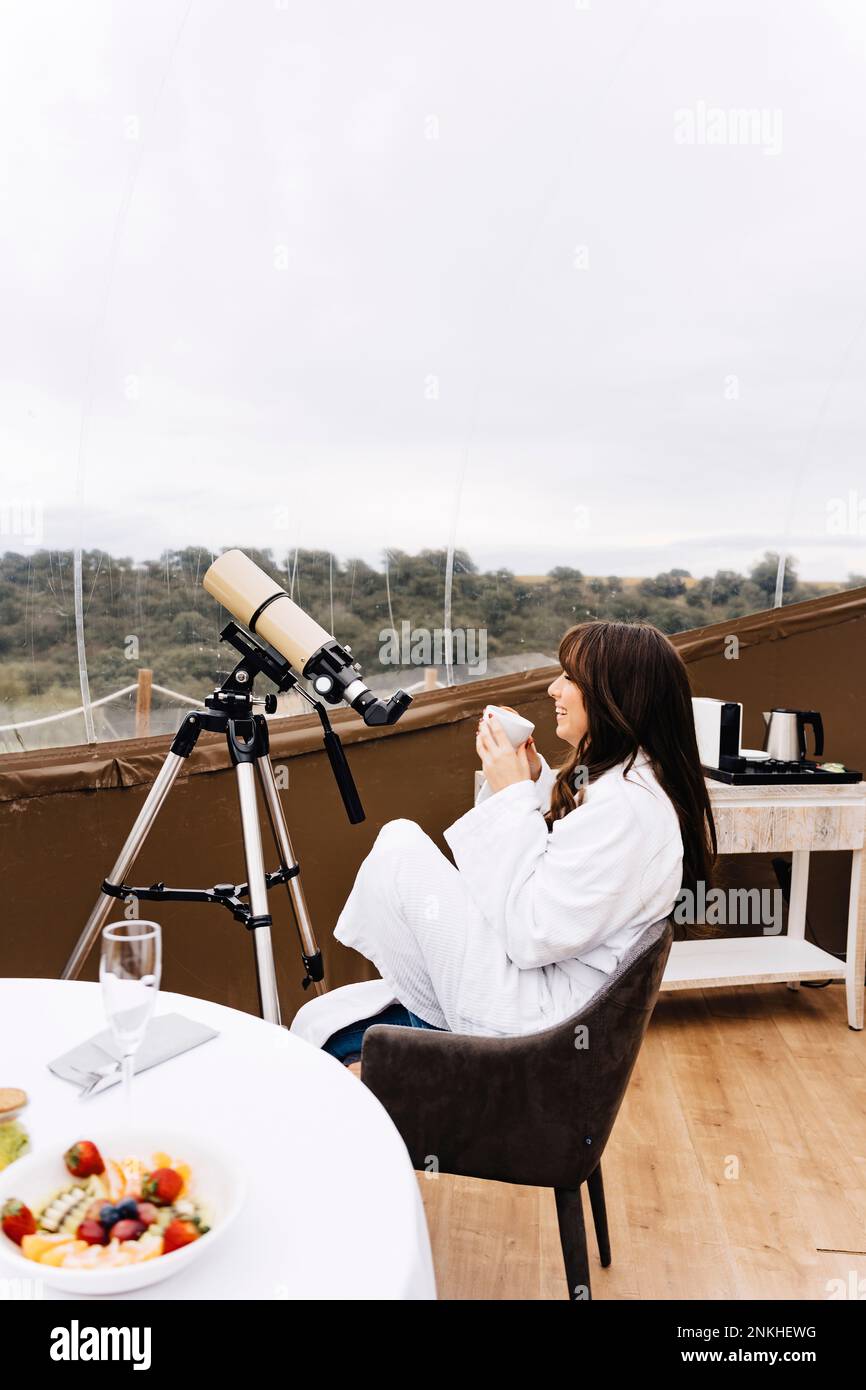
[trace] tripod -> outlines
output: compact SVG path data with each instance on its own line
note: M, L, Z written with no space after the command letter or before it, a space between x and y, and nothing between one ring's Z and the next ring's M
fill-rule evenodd
M282 692L293 687L315 709L323 726L325 746L351 823L361 822L365 816L342 747L322 705L299 686L289 663L275 650L230 622L219 635L243 656L226 680L205 700L203 710L190 713L182 723L133 826L62 973L63 980L77 978L104 925L114 900L201 902L220 904L252 933L261 1017L279 1025L280 1013L267 894L269 889L285 883L299 935L304 969L303 989L312 984L318 994L324 991L324 971L304 895L270 757L268 727L263 714L254 712L253 705L262 703L269 714L276 711L276 695L253 697L253 682L258 674L266 675ZM219 884L207 889L168 888L162 881L145 888L128 886L125 880L176 779L203 731L223 733L236 774L247 878L246 885ZM261 789L280 868L266 873L256 795L257 782Z

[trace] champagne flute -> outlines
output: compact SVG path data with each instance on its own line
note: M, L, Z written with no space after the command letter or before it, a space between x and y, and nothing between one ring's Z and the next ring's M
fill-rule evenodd
M161 975L161 928L154 922L132 919L124 922L112 924L103 930L99 973L104 1007L113 1037L122 1055L122 1070L125 1101L130 1103L135 1055L144 1037L147 1025L154 1011Z

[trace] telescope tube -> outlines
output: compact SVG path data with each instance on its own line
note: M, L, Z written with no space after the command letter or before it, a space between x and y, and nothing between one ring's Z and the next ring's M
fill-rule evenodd
M253 633L278 651L295 670L311 681L316 693L332 704L344 702L357 711L368 725L393 724L411 703L411 697L400 689L386 702L377 698L360 677L360 668L346 649L290 598L283 588L239 549L226 552L211 564L202 581L204 589Z

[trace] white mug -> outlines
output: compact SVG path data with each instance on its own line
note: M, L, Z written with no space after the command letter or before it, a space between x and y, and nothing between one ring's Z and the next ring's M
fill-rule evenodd
M512 745L516 750L532 735L535 726L532 722L510 710L489 703L484 709L482 717L486 720L492 716L499 722Z

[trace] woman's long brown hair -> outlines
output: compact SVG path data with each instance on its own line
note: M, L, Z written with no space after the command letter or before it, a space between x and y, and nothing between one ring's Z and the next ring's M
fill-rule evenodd
M558 650L561 667L582 693L588 721L588 731L560 770L552 795L549 824L570 812L583 799L583 789L574 792L571 779L576 769L585 768L584 783L590 784L609 769L625 764L623 774L629 771L640 749L649 757L655 775L677 812L683 840L683 888L695 892L699 881L711 886L717 851L715 825L699 758L688 675L683 660L669 639L653 625L601 620L576 625L565 634Z

